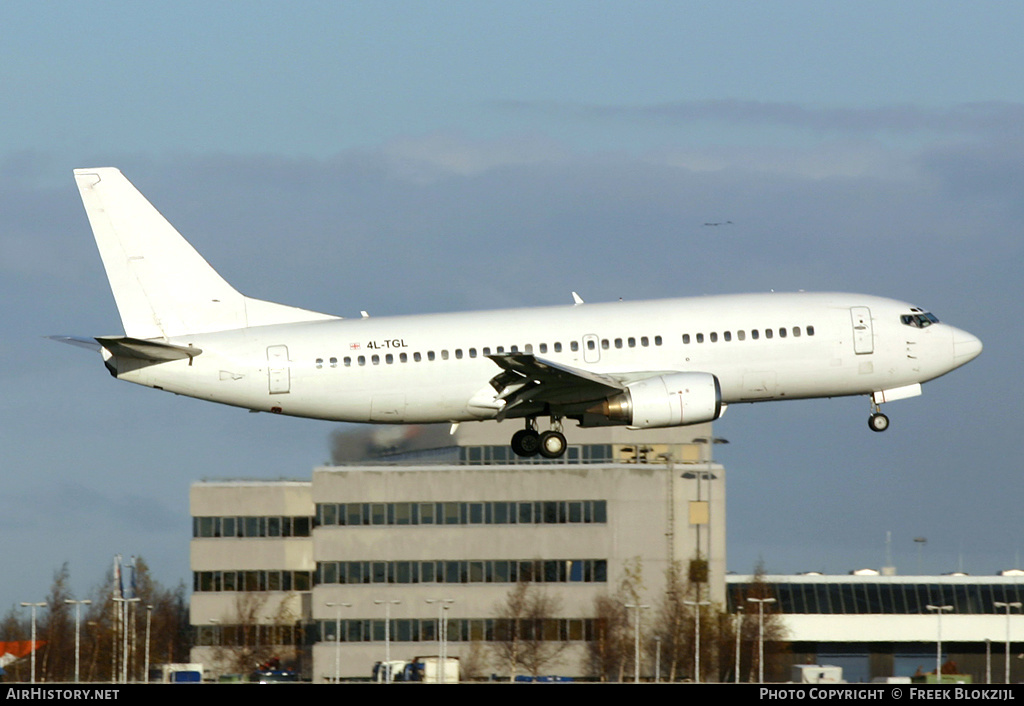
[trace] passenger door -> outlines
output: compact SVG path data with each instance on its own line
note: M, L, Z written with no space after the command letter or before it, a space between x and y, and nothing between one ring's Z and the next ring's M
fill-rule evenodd
M269 394L282 394L290 392L290 362L288 358L288 348L284 345L276 345L267 347Z
M855 354L860 355L873 353L873 333L871 315L869 308L865 307L852 307L850 311L853 331L853 341Z

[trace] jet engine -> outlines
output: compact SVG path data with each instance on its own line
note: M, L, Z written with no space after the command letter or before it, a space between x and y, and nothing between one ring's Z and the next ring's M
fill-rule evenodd
M712 421L719 418L724 411L719 381L714 374L695 372L682 372L648 378L628 385L624 391L604 401L599 407L587 411L603 414L611 421L637 428L651 428L687 425Z

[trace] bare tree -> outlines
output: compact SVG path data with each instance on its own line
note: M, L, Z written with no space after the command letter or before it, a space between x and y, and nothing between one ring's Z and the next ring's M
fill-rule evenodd
M628 657L631 641L629 636L628 621L624 602L615 597L604 594L596 597L594 601L594 632L593 639L587 643L587 658L586 672L604 682L617 680L621 681L625 662Z
M39 638L47 643L40 648L37 658L38 670L37 677L45 681L69 681L73 678L74 656L73 650L74 628L70 608L64 601L72 597L68 564L65 562L60 569L54 572L53 583L46 600L47 606L45 617L40 623Z
M478 681L484 678L488 667L489 657L488 643L478 639L472 639L468 644L468 649L464 648L460 651L459 660L460 681Z
M556 660L569 645L560 633L559 622L556 617L561 610L561 601L542 587L532 582L520 581L509 592L505 600L496 607L495 641L492 646L496 661L509 669L510 679L514 679L520 669L534 676L539 676L547 665Z
M668 681L676 681L679 676L692 672L686 667L692 664L692 646L694 631L694 624L690 608L685 604L691 592L690 584L683 579L681 567L677 562L673 562L666 574L666 587L657 607L657 620L654 632L653 652L660 643L662 670L667 676Z
M215 659L226 672L247 674L268 663L279 662L284 666L293 665L298 656L294 648L297 617L290 607L292 594L284 595L273 608L268 608L272 597L266 592L245 591L237 593L233 613L223 617L221 643L214 651Z
M625 563L621 579L615 593L598 595L594 602L594 617L595 631L594 638L587 643L586 672L602 681L623 681L627 665L633 664L635 636L630 627L630 619L625 605L640 605L643 592L642 563L639 556ZM636 620L642 620L642 612L637 610Z
M652 659L660 642L662 673L669 681L695 677L696 625L696 604L707 603L699 607L701 620L700 657L701 681L723 681L732 670L735 636L732 616L719 604L706 601L706 575L700 564L701 560L692 560L685 575L681 563L673 563L666 573L666 587L657 605L654 635L647 646Z

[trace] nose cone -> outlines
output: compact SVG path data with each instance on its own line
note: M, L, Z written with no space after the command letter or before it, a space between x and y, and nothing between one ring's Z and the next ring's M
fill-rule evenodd
M982 352L983 346L980 340L971 334L963 330L954 328L953 333L953 350L954 360L957 365L962 365L974 359Z

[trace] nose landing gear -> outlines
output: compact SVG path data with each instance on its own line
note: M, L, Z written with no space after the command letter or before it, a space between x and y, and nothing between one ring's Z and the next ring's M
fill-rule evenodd
M883 413L879 412L879 405L872 399L872 412L868 420L868 424L870 429L875 432L884 432L889 426L889 418Z

